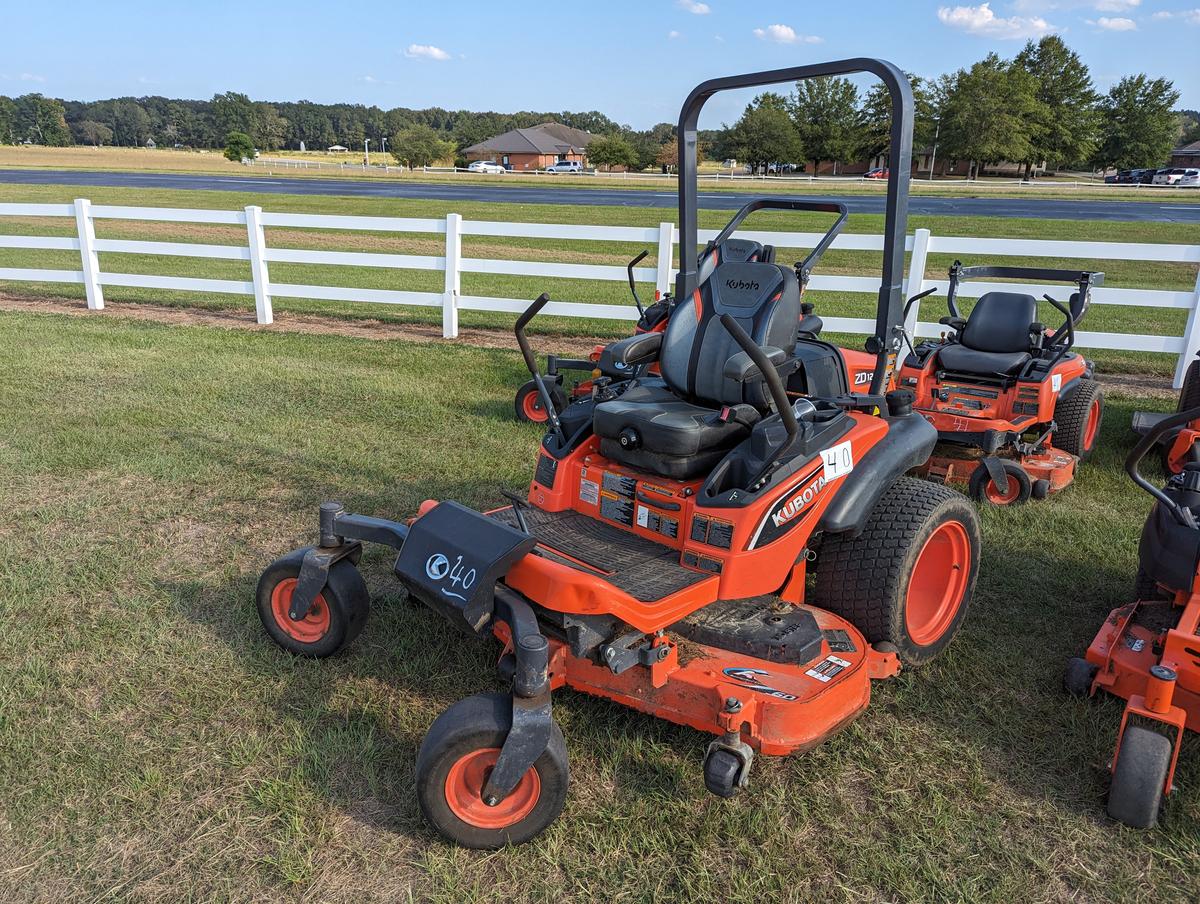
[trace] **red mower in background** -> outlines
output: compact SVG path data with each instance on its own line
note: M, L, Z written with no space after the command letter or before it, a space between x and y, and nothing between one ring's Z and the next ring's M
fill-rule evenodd
M820 351L822 344L817 338L823 325L812 304L803 300L813 270L844 226L848 215L844 204L793 199L768 199L754 200L743 206L699 254L698 280L702 285L721 263L744 262L775 263L775 248L750 239L735 238L734 234L749 215L763 209L838 214L837 218L804 260L793 265L801 293L801 314L797 326L799 337L812 340L813 367L821 369L814 358L828 358L828 350ZM561 414L569 403L591 398L599 380L602 389L612 382L628 380L639 375L640 369L626 367L603 355L607 346L597 344L587 359L567 359L548 354L545 372L541 374L557 413ZM669 291L647 308L643 307L637 292L634 269L649 253L644 250L626 265L629 287L639 314L633 335L664 331L674 306L674 301ZM535 380L528 380L517 392L514 405L518 421L544 423L549 419ZM863 352L843 351L850 377L847 386L834 391L865 391L875 367L875 356ZM584 371L589 375L566 388L564 371ZM797 389L789 384L788 393L801 394L808 386ZM826 363L827 376L833 376L837 368ZM657 365L650 365L646 372L657 373Z
M1164 433L1158 434L1157 445L1160 451L1162 466L1167 474L1180 474L1188 463L1200 462L1200 417L1180 424ZM1177 413L1200 407L1200 360L1193 360L1186 371L1177 406ZM1162 421L1172 415L1153 412L1139 412L1134 413L1132 427L1135 433L1146 436Z
M1184 730L1200 732L1200 529L1200 463L1190 461L1159 490L1139 474L1138 466L1148 451L1175 430L1200 419L1200 406L1160 419L1135 446L1124 466L1134 483L1156 499L1143 529L1139 547L1139 566L1135 582L1135 601L1111 612L1083 658L1070 659L1064 679L1066 691L1084 698L1103 690L1126 700L1111 766L1112 779L1107 808L1110 817L1137 829L1155 826L1163 798L1171 792Z
M1088 308L1090 289L1103 283L1103 273L1004 266L965 267L957 260L950 270L947 298L950 314L938 321L951 329L941 340L924 342L912 348L899 373L899 386L916 394L915 408L938 430L939 448L916 473L934 480L967 484L973 500L1008 506L1046 497L1072 484L1077 465L1094 451L1103 417L1103 392L1093 377L1093 364L1072 351L1076 326ZM1043 296L1065 319L1061 326L1051 332L1038 320L1038 300L1031 294L1009 291L986 291L964 319L957 305L958 286L964 279L1026 279L1074 284L1077 288L1066 305L1047 294ZM910 299L910 306L934 289Z

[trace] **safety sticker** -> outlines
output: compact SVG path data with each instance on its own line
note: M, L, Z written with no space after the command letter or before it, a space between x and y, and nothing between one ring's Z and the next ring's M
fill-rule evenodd
M833 655L829 655L817 666L805 671L806 675L824 683L829 682L842 671L850 666L850 662Z
M1056 393L1061 389L1062 383L1062 374L1053 374L1051 377L1051 385L1052 391Z
M853 453L850 441L845 441L822 451L824 477L826 481L835 479L851 472L854 466Z
M598 504L600 488L597 482L585 479L582 479L580 483L579 496L580 500L593 505Z
M636 510L636 521L637 525L643 528L648 528L649 509L647 507L639 505Z
M1127 635L1125 639L1126 645L1132 652L1137 653L1141 652L1145 646L1145 642L1143 638L1136 638L1131 635Z

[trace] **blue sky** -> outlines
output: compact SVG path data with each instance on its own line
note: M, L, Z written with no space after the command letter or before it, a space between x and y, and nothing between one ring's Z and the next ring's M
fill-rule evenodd
M243 91L256 99L342 101L391 106L518 110L597 109L637 128L674 120L687 89L707 77L859 55L882 56L911 71L931 76L969 64L992 50L1011 57L1029 37L1056 31L1081 54L1102 91L1123 74L1142 71L1172 79L1183 95L1181 105L1200 109L1200 0L932 0L762 3L725 0L658 0L524 4L455 0L451 2L224 2L186 3L59 0L47 6L22 0L0 0L0 94L42 93L76 99L149 94L201 98L226 90ZM705 112L702 128L734 120L747 96L716 98Z

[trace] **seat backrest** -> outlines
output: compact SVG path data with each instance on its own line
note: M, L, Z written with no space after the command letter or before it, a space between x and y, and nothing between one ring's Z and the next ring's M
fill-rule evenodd
M980 351L1013 353L1030 351L1031 346L1030 327L1038 320L1037 300L1032 295L1006 292L988 292L981 296L972 310L959 339L964 346Z
M690 304L683 301L677 304L666 329L660 354L660 369L664 380L675 393L703 404L716 406L749 403L763 410L767 407L767 396L760 382L743 384L724 377L724 365L729 358L740 352L741 348L720 322L721 314L731 314L759 345L777 347L792 355L797 341L796 325L800 317L799 282L791 268L757 262L728 262L718 266L711 276L695 292Z
M704 256L698 269L697 284L702 283L708 279L720 264L735 262L763 261L764 246L760 243L752 240L744 239L729 238L719 244Z

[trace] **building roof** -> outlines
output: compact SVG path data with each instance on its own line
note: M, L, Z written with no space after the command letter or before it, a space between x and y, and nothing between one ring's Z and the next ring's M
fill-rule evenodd
M466 148L464 153L526 154L561 154L585 149L595 136L588 132L552 122L548 122L529 128L512 130Z
M1200 154L1200 140L1198 140L1180 148L1175 149L1172 153L1175 154Z

